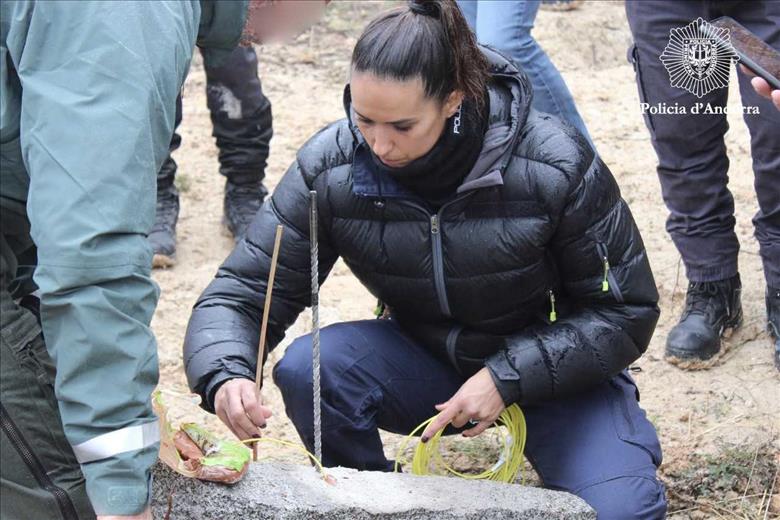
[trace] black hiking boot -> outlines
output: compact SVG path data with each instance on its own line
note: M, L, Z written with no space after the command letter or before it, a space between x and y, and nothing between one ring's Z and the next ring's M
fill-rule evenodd
M780 372L780 289L767 288L766 300L766 304L768 320L768 329L770 334L774 341L774 362L776 367Z
M724 352L720 338L727 338L742 324L741 289L740 278L738 274L730 279L713 282L691 282L688 288L685 307L679 322L669 333L666 346L666 360L684 369L702 369L711 367Z
M256 177L247 179L235 178L231 177L226 181L223 207L224 213L223 222L236 241L240 241L245 236L247 228L257 212L261 207L267 192L263 185L261 180Z
M175 231L179 212L179 193L172 181L166 186L160 187L158 184L155 223L148 237L154 253L153 262L153 268L167 268L175 265L176 241Z

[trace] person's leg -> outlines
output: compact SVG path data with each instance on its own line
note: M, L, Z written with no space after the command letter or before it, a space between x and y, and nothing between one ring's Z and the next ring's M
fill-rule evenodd
M239 46L222 62L213 65L204 59L204 65L207 81L207 102L213 125L213 132L219 151L220 173L228 178L236 176L250 176L259 181L263 181L269 150L270 141L273 134L272 123L271 103L264 94L258 75L258 61L254 48Z
M177 165L171 154L180 147L181 137L178 131L182 118L182 104L181 93L176 100L175 122L174 131L169 147L169 152L157 175L157 195L155 223L148 237L154 253L153 262L153 268L165 268L173 266L175 262L176 240L176 227L179 211L179 193L175 185L175 176L177 169Z
M591 140L584 122L578 112L570 92L559 72L547 55L531 34L539 5L541 0L479 0L476 21L476 34L480 42L494 47L514 60L528 75L533 87L533 107L540 111L554 115L579 129L582 134Z
M752 114L746 111L744 117L751 136L751 147L752 163L755 176L755 186L759 208L753 219L756 237L759 243L766 281L769 287L780 289L780 112L773 105L771 101L760 96L752 89L749 76L739 73L739 84L743 107L758 107L759 114ZM734 8L730 15L780 53L780 3L765 1L742 3Z
M776 368L780 369L780 113L770 101L758 95L753 89L747 75L738 73L743 107L758 107L759 114L744 113L744 119L751 134L751 150L755 180L755 187L759 208L753 219L755 236L758 241L767 285L766 298L768 329L774 340L774 361ZM780 51L780 3L764 1L740 4L734 7L734 12L729 14L775 49Z
M660 445L654 428L639 405L636 387L628 375L623 372L610 381L574 397L564 398L536 406L523 408L527 425L526 455L547 487L572 493L582 498L595 509L600 520L620 520L627 519L648 520L665 518L666 502L663 484L656 477L656 470L662 459Z
M177 132L182 120L182 98L181 93L177 96L176 103L174 130L169 147L169 152L160 169L157 176L157 182L158 190L161 188L167 188L174 185L176 170L177 172L177 164L171 155L180 147L182 140L181 135Z
M227 178L225 204L225 223L236 238L242 238L248 223L259 208L267 193L263 183L272 133L272 121L271 104L263 92L258 75L258 60L253 48L238 46L223 62L212 64L204 57L204 65L207 81L207 102L211 115L214 136L219 150L220 173Z
M634 42L628 55L635 68L640 100L645 106L644 115L658 159L657 170L665 203L670 212L667 222L667 229L683 259L690 282L685 307L680 320L667 337L666 359L683 368L704 368L715 362L722 353L721 336L738 327L742 321L738 267L739 244L735 231L734 200L728 188L728 160L724 138L728 125L726 115L716 113L692 113L695 107L726 107L728 88L717 88L700 98L684 89L672 86L669 75L660 57L670 40L670 30L684 27L699 17L710 20L714 3L700 2L667 2L651 0L627 0L626 11ZM672 107L685 113L670 113L662 107ZM661 107L660 113L650 113L652 107Z
M393 464L384 454L378 428L404 434L410 433L416 426L437 413L433 406L450 398L464 381L449 364L439 360L404 334L394 320L376 319L335 324L321 329L321 347L322 445L324 466L343 466L366 470L393 471ZM274 368L272 377L281 390L287 412L308 450L313 448L312 335L304 335L294 341Z
M651 105L684 106L688 114L650 114L645 110L645 118L658 159L658 170L664 201L671 212L666 226L685 263L688 279L693 282L706 282L724 280L737 274L737 257L739 245L735 232L734 200L727 187L729 162L724 141L728 125L725 114L690 114L691 108L698 102L718 107L726 106L728 88L716 89L700 99L684 89L671 86L668 73L659 58L668 43L671 28L683 27L700 16L708 20L710 15L704 2L669 2L653 0L628 0L625 6L634 42L628 57L634 63L641 102Z

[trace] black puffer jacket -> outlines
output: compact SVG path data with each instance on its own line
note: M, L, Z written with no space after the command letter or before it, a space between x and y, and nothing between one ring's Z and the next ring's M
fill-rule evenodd
M310 300L308 197L310 189L318 190L321 281L325 278L339 255L371 293L387 304L406 332L468 376L487 364L506 403L530 404L577 391L610 378L639 357L646 349L658 318L657 293L640 234L611 173L582 136L559 120L531 109L528 79L503 57L486 48L494 74L490 87L490 123L478 161L454 197L432 215L425 204L388 178L375 176L361 135L346 119L332 124L310 138L248 230L247 238L238 244L196 304L184 343L185 368L191 389L204 397L204 408L213 411L213 394L218 385L233 376L254 379L259 331L276 225L282 223L285 228L269 320L268 346L273 349ZM557 316L551 315L553 300Z

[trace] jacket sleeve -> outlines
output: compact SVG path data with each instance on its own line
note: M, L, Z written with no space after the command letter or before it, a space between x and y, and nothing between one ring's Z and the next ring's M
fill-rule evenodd
M488 359L486 363L505 403L531 404L574 393L611 378L641 356L648 346L659 315L657 291L641 237L626 202L622 199L614 178L602 161L591 153L592 160L582 168L583 172L558 172L571 186L560 211L552 219L558 223L547 247L556 262L562 286L557 289L558 319L507 338L506 347Z
M199 9L190 2L160 10L153 3L41 2L22 4L9 34L9 49L22 86L21 149L30 177L27 211L39 257L34 279L40 290L42 327L45 340L56 366L55 390L64 430L85 475L87 491L96 513L126 515L141 512L150 499L151 469L157 458L159 433L149 397L158 379L156 341L149 326L160 292L150 276L152 254L145 236L153 224L157 174L172 134L175 99L188 67L196 34Z
M238 243L196 303L187 330L184 346L185 370L191 390L201 396L204 409L214 414L213 398L221 383L233 378L255 379L260 329L277 225L284 227L268 320L266 354L277 346L303 309L311 304L311 277L309 229L309 192L317 182L304 172L300 162L296 161L285 174L270 199L265 202L248 229L246 238ZM329 243L320 218L318 237L320 282L325 280L337 257ZM318 192L318 208L322 215L328 195L321 188Z

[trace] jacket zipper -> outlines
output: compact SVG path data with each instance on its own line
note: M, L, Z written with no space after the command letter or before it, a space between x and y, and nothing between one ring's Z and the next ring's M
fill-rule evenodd
M445 316L451 317L451 312L448 301L445 284L442 246L439 221L439 213L430 216L430 228L432 240L433 267L434 273L434 280L441 310Z
M548 292L550 302L551 310L549 314L549 322L554 323L557 319L557 313L555 307L555 297L554 293L551 288Z
M441 312L447 317L451 317L451 311L447 296L444 273L443 256L441 238L441 216L443 212L449 205L462 200L470 196L474 192L469 192L449 201L442 205L436 213L432 214L422 206L406 199L399 199L399 203L406 205L424 213L430 221L430 231L432 246L432 253L434 276L434 283Z
M51 493L58 505L62 517L66 520L78 520L78 515L70 498L63 489L54 484L47 472L26 441L6 410L4 406L0 402L0 426L34 477L37 482L42 488Z
M608 250L606 244L599 242L597 244L597 249L603 264L604 272L602 282L602 291L605 292L611 291L612 294L618 302L623 303L624 301L623 296L616 278L612 270L611 270L608 258Z

